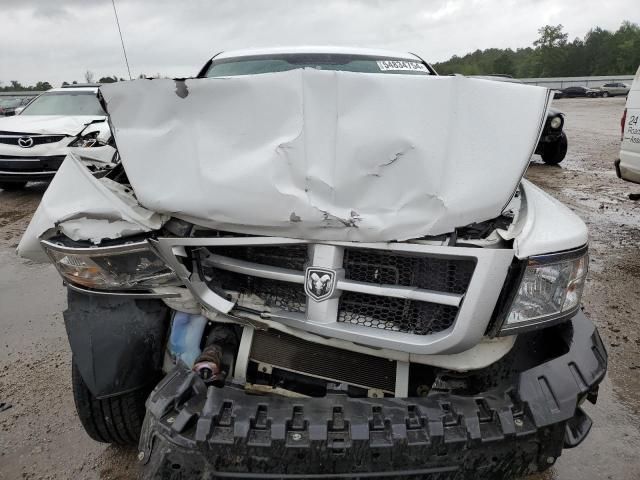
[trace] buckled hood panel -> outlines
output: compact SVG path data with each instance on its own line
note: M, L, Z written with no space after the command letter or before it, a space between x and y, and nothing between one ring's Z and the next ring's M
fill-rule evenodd
M121 159L139 203L147 209L209 227L243 233L322 240L375 241L401 240L450 232L455 228L497 217L509 201L520 180L538 140L550 99L546 88L458 77L368 74L300 69L289 72L222 78L175 80L141 80L105 85L101 90Z

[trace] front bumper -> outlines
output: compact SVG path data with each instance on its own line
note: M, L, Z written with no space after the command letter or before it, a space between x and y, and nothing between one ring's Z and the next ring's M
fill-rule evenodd
M17 182L51 180L63 162L65 155L42 156L23 157L0 155L0 181L13 181Z
M634 183L640 183L640 156L637 162L631 162L627 160L623 165L621 159L616 159L614 163L614 167L616 172L617 177L623 180Z
M576 446L586 437L592 422L578 405L585 397L595 402L598 385L606 373L607 354L594 324L579 312L562 332L568 351L561 356L522 371L516 380L477 395L465 396L431 392L426 398L350 398L339 393L320 398L295 398L251 396L231 384L223 388L207 387L189 370L178 367L157 386L147 401L147 412L140 443L146 478L172 478L166 472L180 473L182 478L391 478L509 478L543 470L552 464L564 448Z
M550 144L554 144L560 140L564 131L560 129L561 130L551 130L547 132L543 132L543 134L540 138L538 143L536 147L535 154L540 154L543 152L544 146Z

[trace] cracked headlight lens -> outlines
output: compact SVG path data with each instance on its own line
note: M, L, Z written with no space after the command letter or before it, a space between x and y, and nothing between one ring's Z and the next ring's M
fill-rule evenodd
M557 321L572 316L579 308L588 269L588 256L586 248L575 251L556 254L531 257L528 262L517 292L502 328L502 332L527 327L535 326L548 322Z
M79 136L68 145L70 147L81 147L85 148L103 146L108 145L98 139L99 134L98 130L85 135Z
M177 277L164 261L151 250L146 242L141 242L109 247L71 248L48 241L42 241L41 244L63 278L71 284L87 288L99 290L147 290L151 288L179 284Z

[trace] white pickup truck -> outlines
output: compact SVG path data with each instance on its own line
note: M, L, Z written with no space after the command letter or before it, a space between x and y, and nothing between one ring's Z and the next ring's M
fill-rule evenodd
M513 478L549 468L566 448L578 446L592 427L582 402L595 402L608 357L594 323L581 312L581 298L588 267L586 226L573 212L522 178L545 125L550 97L545 88L459 77L441 77L417 55L382 50L300 47L220 53L210 60L195 79L136 80L101 87L100 94L122 162L104 178L96 179L73 153L64 161L18 247L20 255L52 261L68 287L68 308L64 315L73 357L73 389L78 415L89 437L101 442L138 443L144 478Z
M621 122L621 129L622 141L619 158L615 163L616 172L619 178L636 183L640 183L640 67L636 74L627 97L627 101Z

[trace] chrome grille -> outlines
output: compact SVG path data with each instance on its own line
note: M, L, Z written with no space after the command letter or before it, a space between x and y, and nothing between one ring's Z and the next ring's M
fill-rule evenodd
M480 342L485 332L514 256L514 249L440 245L412 242L357 243L343 241L319 242L281 237L219 235L214 232L203 232L195 237L163 237L147 241L176 273L197 301L207 310L237 317L247 316L247 308L258 310L262 319L273 329L290 328L292 333L300 331L370 347L395 350L407 354L434 354L463 352ZM302 267L324 268L335 271L335 293L319 303L304 296L305 272ZM249 294L235 299L227 290L234 290Z
M345 248L343 264L345 279L379 285L409 287L448 293L462 294L466 291L475 267L475 259L463 258L446 258L372 249ZM458 310L456 306L446 305L410 299L348 291L343 291L340 297L336 321L359 326L420 335L428 335L446 330L454 324ZM307 300L302 284L257 277L214 267L211 271L212 287L260 297L266 306L288 312L305 313ZM210 247L209 251L217 255L246 262L302 272L311 262L308 244L299 245Z

